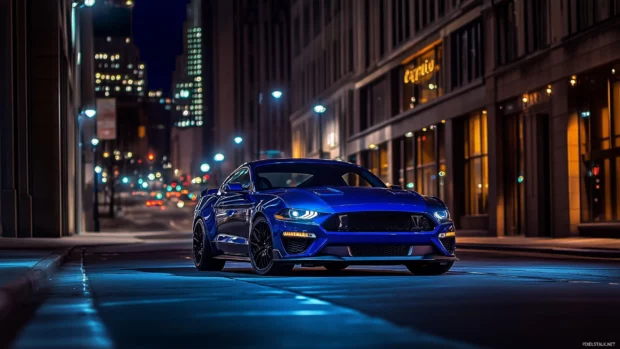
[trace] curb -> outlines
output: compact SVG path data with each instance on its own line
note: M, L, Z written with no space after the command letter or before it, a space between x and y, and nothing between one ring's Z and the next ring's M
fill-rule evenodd
M468 250L502 251L509 252L519 252L540 253L558 255L582 257L602 258L611 259L620 259L620 250L608 249L609 250L601 249L582 249L572 248L550 247L515 246L498 245L490 244L460 243L457 242L457 249Z
M26 304L32 300L36 292L44 285L63 263L66 257L73 251L73 247L61 252L55 252L37 263L24 275L4 286L0 288L0 328L4 327L3 324L10 322L13 317L15 312L19 312L24 304Z

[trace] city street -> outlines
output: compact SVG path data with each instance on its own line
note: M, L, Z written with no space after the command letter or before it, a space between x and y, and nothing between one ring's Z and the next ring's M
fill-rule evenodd
M158 348L403 348L418 347L467 348L582 347L582 342L618 342L620 338L617 326L620 321L620 263L613 261L535 257L483 252L459 252L460 260L449 273L437 277L413 276L402 266L352 267L338 274L329 273L322 268L296 268L290 277L260 277L252 273L249 264L228 262L223 272L198 272L192 264L189 232L171 232L146 244L97 247L76 250L52 280L53 287L34 317L22 331L15 343L14 348Z

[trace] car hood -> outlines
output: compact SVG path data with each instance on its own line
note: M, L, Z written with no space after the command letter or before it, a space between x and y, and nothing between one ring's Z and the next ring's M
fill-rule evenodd
M319 211L320 212L344 212L367 211L378 211L382 210L391 211L426 211L426 200L419 194L413 191L395 190L384 188L358 187L322 187L320 188L312 188L300 189L294 188L274 191L271 193L280 196L291 208L300 208Z

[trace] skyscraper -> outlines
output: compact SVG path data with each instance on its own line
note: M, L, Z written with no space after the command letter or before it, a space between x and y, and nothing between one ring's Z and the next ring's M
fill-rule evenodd
M203 95L202 72L202 55L203 51L202 34L201 5L201 0L193 0L187 7L187 19L184 25L184 51L182 55L178 57L173 79L173 93L176 106L175 111L175 127L198 127L202 126L204 122L203 115Z

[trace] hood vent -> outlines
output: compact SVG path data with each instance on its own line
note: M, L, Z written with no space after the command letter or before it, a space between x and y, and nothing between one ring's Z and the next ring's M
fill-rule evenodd
M332 188L320 188L322 189L318 189L312 190L313 193L320 196L332 196L343 195L343 192L340 191Z

